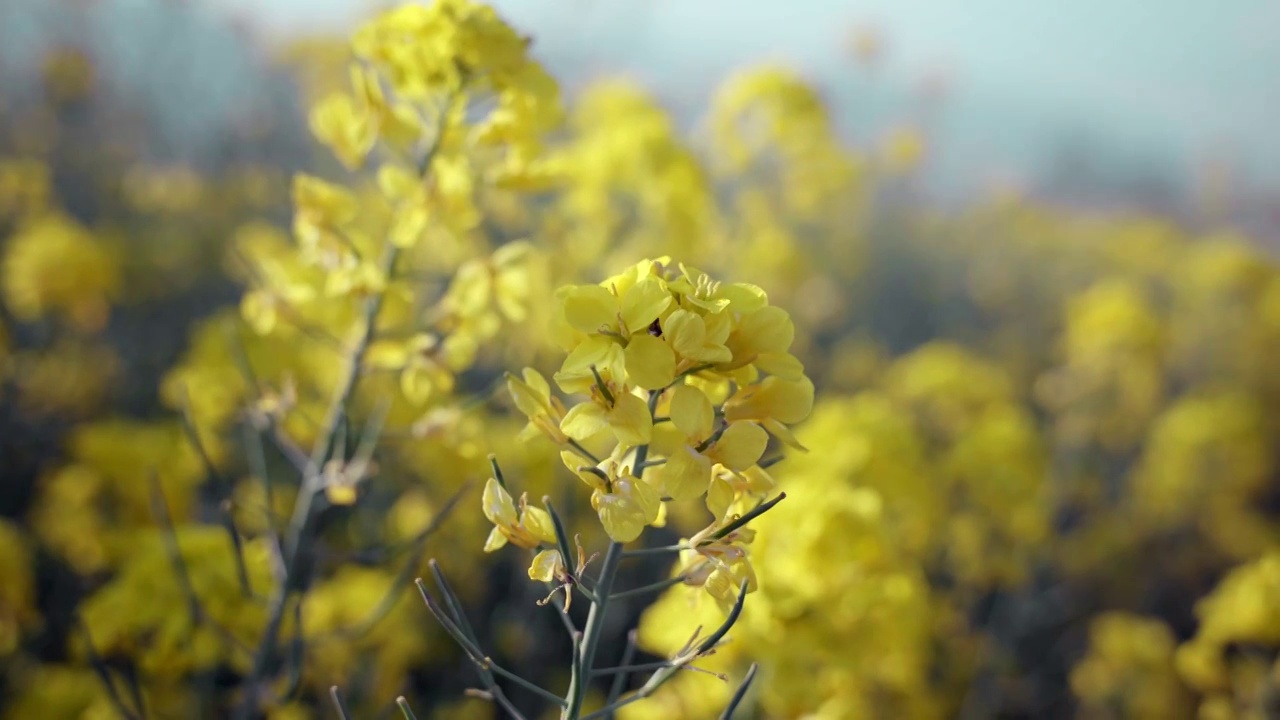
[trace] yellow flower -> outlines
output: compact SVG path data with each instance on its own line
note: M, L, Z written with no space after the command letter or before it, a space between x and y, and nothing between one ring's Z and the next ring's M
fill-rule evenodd
M28 543L16 526L0 519L0 658L6 657L18 648L23 636L29 631L36 629L40 619L35 603L35 580Z
M703 391L690 385L679 385L672 391L669 402L670 425L659 426L655 433L654 449L667 457L665 463L654 469L655 476L661 480L667 495L678 500L694 499L706 492L711 479L713 462L735 471L744 471L753 466L763 454L768 442L768 434L758 425L750 420L725 423L717 431L715 410Z
M742 583L747 583L747 592L754 592L758 586L757 577L746 547L754 537L754 531L744 528L734 531L721 538L714 537L722 524L717 522L695 535L688 542L689 548L681 553L686 557L680 573L686 585L703 588L726 611L734 604Z
M312 256L331 254L348 255L348 246L342 239L345 228L355 220L359 206L355 197L346 189L313 176L299 173L293 179L293 197L294 211L293 228L295 236L305 255Z
M532 284L530 262L533 249L527 242L512 242L501 247L488 257L469 261L459 266L445 300L449 307L463 317L475 317L490 312L493 307L509 322L521 322L527 318Z
M403 341L386 340L373 343L367 352L366 361L370 368L400 371L400 388L406 399L414 405L421 405L435 395L446 394L452 391L455 383L454 374L468 367L474 359L476 344L463 334L454 334L442 339L430 333L419 333Z
M545 510L528 504L526 495L521 495L518 513L515 503L510 495L495 478L490 478L485 485L482 498L484 516L495 525L487 538L484 548L484 552L493 552L503 547L509 542L520 547L530 549L538 547L541 543L556 544L556 538L553 523L550 516Z
M605 459L596 466L584 465L578 456L568 451L561 452L561 458L568 467L593 489L591 500L592 506L597 512L608 535L616 542L630 542L638 537L646 526L653 524L659 520L661 505L660 493L648 478L635 477L630 466L623 463L620 458L624 455L623 446L619 446L611 457Z
M562 306L565 318L574 329L587 334L607 333L626 338L637 332L646 331L674 301L663 279L650 275L639 280L623 291L619 290L617 284L568 286L557 293L557 298Z
M789 380L770 375L757 385L749 385L741 388L727 400L724 406L725 419L730 422L741 420L755 420L776 437L792 447L803 448L784 425L798 423L805 419L813 408L814 388L812 381L802 376L797 380Z
M4 256L0 286L5 304L19 321L36 321L57 314L82 330L93 332L101 329L108 319L111 301L120 285L116 259L88 230L69 218L49 214L31 223L9 239Z
M550 386L542 375L532 368L525 368L523 372L523 380L510 373L506 375L508 389L518 409L528 417L529 423L520 435L520 439L526 440L539 432L544 434L558 444L565 444L568 438L560 428L560 424L566 413L564 406L560 399L552 395Z
M576 440L586 440L606 430L611 430L619 442L625 445L635 446L647 444L652 436L652 417L646 402L639 397L614 386L606 395L604 390L593 390L593 399L570 408L560 423L560 430L569 437Z

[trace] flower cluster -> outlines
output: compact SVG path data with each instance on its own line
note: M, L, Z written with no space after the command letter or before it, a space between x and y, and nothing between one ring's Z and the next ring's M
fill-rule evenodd
M790 350L794 329L787 312L769 304L763 289L748 284L716 282L700 271L665 259L643 261L599 284L564 287L556 295L563 323L559 336L568 354L553 378L563 392L583 399L566 407L538 372L526 368L523 378L508 375L508 385L519 409L529 418L529 431L542 433L560 446L563 461L591 490L591 503L608 535L616 542L631 542L663 516L663 503L704 499L713 520L695 545L699 556L688 570L688 582L705 586L721 600L730 600L739 581L751 572L743 546L747 534L710 538L758 503L775 487L772 479L760 464L772 437L793 447L800 447L787 427L806 418L813 402L813 385Z

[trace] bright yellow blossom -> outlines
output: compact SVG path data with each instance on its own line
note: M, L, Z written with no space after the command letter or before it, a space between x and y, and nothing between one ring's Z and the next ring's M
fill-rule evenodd
M486 483L483 493L482 501L485 517L495 525L487 539L484 548L485 552L493 552L510 543L523 548L537 548L541 543L555 544L556 538L551 518L545 510L528 504L527 496L521 495L518 513L515 502L505 488L494 478L490 478Z

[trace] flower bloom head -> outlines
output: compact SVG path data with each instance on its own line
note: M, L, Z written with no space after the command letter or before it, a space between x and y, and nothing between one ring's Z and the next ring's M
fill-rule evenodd
M508 375L508 386L518 407L531 421L524 435L540 432L561 445L564 462L591 490L591 502L608 534L617 543L634 541L646 527L662 521L664 502L692 501L704 497L717 522L727 522L761 501L774 484L759 465L772 439L799 448L787 426L805 419L813 403L813 388L801 364L790 352L795 330L787 311L769 305L765 291L751 284L719 282L693 268L663 259L642 261L596 285L563 286L556 294L561 321L570 331L566 357L553 377L560 390L579 399L576 403L561 402L538 372L526 368L523 379ZM725 563L735 574L744 572L736 563ZM587 448L613 448L596 454Z
M545 510L529 505L525 495L521 496L518 509L510 494L495 478L490 478L485 485L482 498L482 508L487 519L495 525L484 546L485 552L493 552L510 543L526 549L537 548L541 543L556 544L556 537L552 520Z

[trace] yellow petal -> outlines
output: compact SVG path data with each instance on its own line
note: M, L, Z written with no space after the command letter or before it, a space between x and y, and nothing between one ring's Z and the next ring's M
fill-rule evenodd
M749 357L768 352L786 352L790 347L794 338L794 326L788 313L783 309L773 306L766 306L742 316L727 342L735 359Z
M663 280L650 276L640 280L627 290L622 299L621 308L622 319L629 333L638 333L648 328L670 305L674 301Z
M706 496L706 504L708 509L717 520L725 519L733 503L735 494L733 489L727 481L720 477L713 477Z
M717 295L728 300L732 311L739 314L749 313L767 305L768 299L766 292L760 287L747 283L729 283L721 285Z
M356 502L358 494L355 486L348 484L331 484L325 487L325 492L327 500L333 505L340 506L348 506L352 505Z
M597 285L570 286L561 292L565 318L573 328L588 334L597 332L603 327L612 327L617 320L618 300L608 289Z
M549 398L551 390L548 382L538 371L531 367L526 367L522 372L524 382L539 396L543 398Z
M560 424L560 429L568 436L579 441L587 439L610 427L612 420L611 414L602 406L594 402L584 402L571 407Z
M598 492L593 494L592 503L598 514L605 530L612 540L622 543L629 542L636 539L647 525L641 509L633 502L617 495Z
M670 401L669 413L673 424L690 439L697 443L704 441L711 435L714 423L714 409L706 394L697 388L689 385L680 385L674 389Z
M789 353L781 352L766 352L758 355L753 363L760 372L779 377L785 380L798 381L804 376L804 366L797 358Z
M615 481L615 489L628 494L631 500L637 505L646 524L650 524L656 520L659 514L661 506L660 492L647 480L628 476Z
M517 522L518 518L513 500L506 490L493 478L488 478L482 494L482 507L485 517L491 522L499 526L512 526Z
M262 290L252 290L245 293L241 302L241 314L252 329L259 335L268 335L274 328L278 318L274 296L270 293Z
M602 478L593 473L584 471L579 468L586 466L590 466L588 462L578 454L571 451L565 450L560 453L561 460L567 468L581 479L590 487L594 490L602 492L606 491L606 486Z
M717 440L709 453L719 462L733 471L740 472L754 465L764 453L768 442L768 435L764 429L754 423L748 422L735 422L730 424Z
M554 377L561 389L568 393L585 392L596 383L590 367L594 365L601 376L607 379L620 378L625 366L624 351L618 343L606 336L592 336L576 345L566 358L560 370Z
M553 582L556 578L558 569L564 566L558 550L543 550L535 555L528 570L529 579L537 581L546 582Z
M647 389L656 390L666 386L674 380L676 362L674 352L662 339L645 333L632 336L624 352L626 370L629 380L634 384Z
M697 354L703 346L706 338L706 329L702 317L688 310L678 309L670 314L663 323L663 334L675 351L682 356L691 357Z
M788 428L777 421L770 418L762 421L762 425L768 432L784 444L794 449L804 452L808 450L795 436Z
M491 530L487 538L483 549L485 553L493 552L505 546L508 542L507 537L503 534L499 528L495 526Z
M759 385L748 389L738 397L732 398L725 404L725 418L731 422L742 419L762 420L773 419L781 423L792 424L805 420L813 406L814 388L808 377L794 382L770 376Z
M614 407L608 413L607 423L613 430L619 442L625 445L637 446L649 443L652 436L652 417L645 401L629 393L623 393L615 397ZM561 425L567 434L571 433Z
M540 507L529 506L524 508L521 520L523 527L535 537L544 542L554 545L557 541L554 529L554 524L548 512Z
M666 495L678 501L693 500L707 491L711 475L711 460L687 446L682 446L668 456L664 464L652 469L656 476L662 481Z

